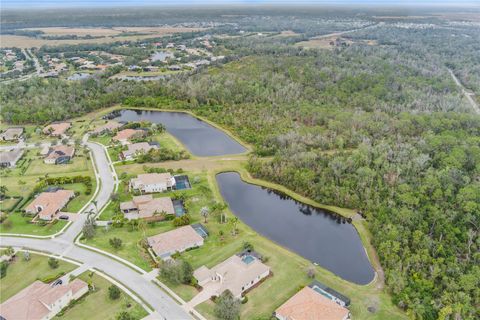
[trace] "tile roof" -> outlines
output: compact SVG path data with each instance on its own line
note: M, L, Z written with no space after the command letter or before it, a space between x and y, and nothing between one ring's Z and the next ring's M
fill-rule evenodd
M53 136L59 136L65 133L71 126L71 124L67 122L63 122L61 123L53 123L47 126L43 129L43 131L45 134L49 134ZM50 132L50 127L52 130L51 134Z
M24 150L22 149L12 149L14 150L4 152L0 152L0 161L1 163L8 162L14 162L18 160L24 152Z
M65 145L57 145L59 146L54 146L50 148L48 155L47 154L46 159L56 159L60 157L65 156L73 157L75 150L75 148L71 146Z
M147 153L149 150L154 149L158 149L158 145L152 145L147 142L138 142L140 143L136 143L128 145L126 150L122 152L123 156L126 157L135 155L138 152L143 152Z
M16 294L0 305L0 314L4 319L11 320L38 320L43 319L51 313L51 312L46 305L50 305L57 301L64 296L71 290L73 295L80 290L88 286L84 281L77 279L66 285L59 285L53 287L38 280Z
M129 129L125 129L117 132L117 134L111 139L119 141L126 140L130 139L138 135L144 135L144 131L142 130Z
M74 191L70 190L58 190L54 192L44 192L37 196L25 209L26 212L34 213L38 213L37 206L42 208L38 215L48 217L55 214L55 213L63 208L74 195Z
M145 218L152 217L156 213L166 212L168 214L174 214L175 212L172 200L168 197L154 198L150 195L143 195L139 196L133 197L132 201L126 202L122 202L120 205L120 209L123 210L129 209L130 210L138 210L138 218Z
M19 137L23 134L24 129L21 127L14 127L6 129L0 136L4 139L7 140L11 140L15 139Z
M186 247L191 247L195 246L198 242L203 242L203 238L189 225L188 225L163 233L150 237L148 237L148 242L154 251L159 257L167 253L173 253L181 250Z
M287 319L296 320L343 320L348 318L349 310L341 306L317 292L309 287L305 287L298 292L276 310L275 313Z
M132 179L132 183L135 185L133 186L142 185L157 184L164 183L168 186L172 186L172 177L170 173L150 173L146 174L140 174L135 178Z
M112 131L119 128L123 126L124 125L120 123L115 121L108 121L107 123L101 126L96 128L93 132L99 134L97 133L101 133L105 131Z

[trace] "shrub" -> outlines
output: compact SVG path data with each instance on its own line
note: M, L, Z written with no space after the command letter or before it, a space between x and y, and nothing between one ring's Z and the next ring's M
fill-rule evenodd
M6 261L2 261L0 264L0 279L5 277L7 273L8 266L8 262Z
M173 225L176 227L188 225L190 224L190 216L187 214L184 215L179 217L176 217L173 221Z
M58 268L59 264L59 262L56 258L52 257L50 257L48 261L48 266L49 264L50 268L54 269Z
M112 238L110 238L109 241L110 244L113 248L119 250L117 249L121 248L123 243L121 239L116 237Z
M108 289L109 294L109 298L112 300L116 300L120 297L121 293L120 289L115 285L111 285Z

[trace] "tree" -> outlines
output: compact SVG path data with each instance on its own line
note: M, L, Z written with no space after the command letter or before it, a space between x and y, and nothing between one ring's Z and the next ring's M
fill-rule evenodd
M48 265L49 265L51 269L57 269L59 265L59 263L58 259L54 258L55 257L50 257L48 260Z
M201 208L200 212L201 216L205 217L204 218L204 222L207 223L207 218L210 212L208 207L205 206Z
M241 303L239 299L236 299L230 291L231 290L226 290L217 298L216 303L214 310L215 316L222 320L235 320L239 319L240 313L240 307Z
M110 238L109 241L110 245L115 249L117 250L121 248L123 243L121 239L116 237L112 238Z
M91 239L95 236L96 232L95 226L96 226L95 220L93 216L90 213L85 222L82 230L83 234L86 239Z
M6 261L2 261L0 264L0 279L5 277L7 273L8 266L8 262Z
M23 255L23 259L26 261L30 261L31 257L29 251L24 251Z
M191 282L193 278L193 268L189 262L185 260L184 259L181 263L181 279L182 283L187 284L191 283Z
M6 195L6 194L8 191L8 189L6 185L0 185L0 199L3 199Z
M109 298L112 300L116 300L120 297L121 293L121 290L115 285L111 285L108 289L109 294Z
M15 253L15 249L14 251L13 247L9 246L5 251L5 255L9 256L13 256Z
M232 227L232 235L236 235L238 231L237 229L237 225L239 220L238 217L233 217L230 221L230 223Z
M312 266L306 269L308 270L306 271L307 275L308 278L312 278L312 280L315 276L315 268Z

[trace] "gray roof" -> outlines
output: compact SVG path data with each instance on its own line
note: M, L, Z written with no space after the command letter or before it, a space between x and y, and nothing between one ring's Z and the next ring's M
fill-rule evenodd
M0 162L2 163L11 162L15 162L20 158L24 151L22 150L24 149L13 149L13 150L5 152L1 152L0 155Z

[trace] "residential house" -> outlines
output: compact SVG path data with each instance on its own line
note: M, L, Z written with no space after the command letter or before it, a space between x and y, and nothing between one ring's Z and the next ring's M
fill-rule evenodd
M54 318L61 310L69 305L71 301L78 299L88 292L88 284L80 279L76 279L67 284L62 284L54 286L37 280L33 283L10 298L0 305L0 319L13 320L48 320Z
M63 136L66 132L71 126L71 123L66 122L63 122L59 123L53 123L47 126L43 129L43 133L50 136L59 137Z
M20 127L13 127L7 129L1 134L0 135L0 139L6 141L11 141L18 140L22 137L24 130L24 128Z
M307 286L298 292L276 310L275 313L276 318L280 320L309 320L313 319L320 320L346 320L350 318L350 313L348 309L336 303L319 292Z
M48 221L53 220L60 211L75 195L74 191L70 190L57 190L53 192L43 192L36 197L25 209L25 212L32 214L38 214L39 219Z
M75 152L75 148L73 146L63 145L58 145L50 148L45 158L44 159L44 163L49 164L64 164L69 162L73 157Z
M4 152L0 152L0 167L15 167L17 162L18 162L23 155L25 150L17 148L9 151Z
M196 247L202 246L204 242L204 238L198 234L196 230L189 225L188 225L163 233L147 238L148 243L151 248L157 256L164 260L170 259L171 255L177 252L182 252L188 249Z
M117 129L121 128L123 125L124 124L114 121L108 121L107 123L101 126L96 128L93 132L95 134L102 134L108 132L112 132Z
M234 255L233 256L210 269L205 266L203 266L194 271L194 276L197 280L199 285L203 286L208 283L215 282L219 284L213 295L218 296L228 289L235 297L240 298L243 293L254 286L265 278L269 276L270 272L270 267L262 263L259 259L252 255L246 255L242 256Z
M159 148L157 144L145 142L141 142L139 143L130 144L127 146L127 150L122 151L120 155L120 158L124 160L131 160L135 158L137 156L142 153L148 153L150 150Z
M154 198L150 195L134 196L132 201L124 202L120 203L120 209L124 214L125 218L129 220L136 219L146 219L154 217L157 214L165 213L166 214L175 214L174 206L172 200L168 197Z
M130 188L134 190L138 190L144 193L148 193L161 192L165 191L170 190L175 187L175 178L169 173L148 173L146 174L139 174L137 177L130 180Z
M136 129L123 129L125 130L118 131L116 135L112 138L112 140L120 142L122 144L128 144L130 139L138 138L142 137L146 135L146 133L144 130Z

